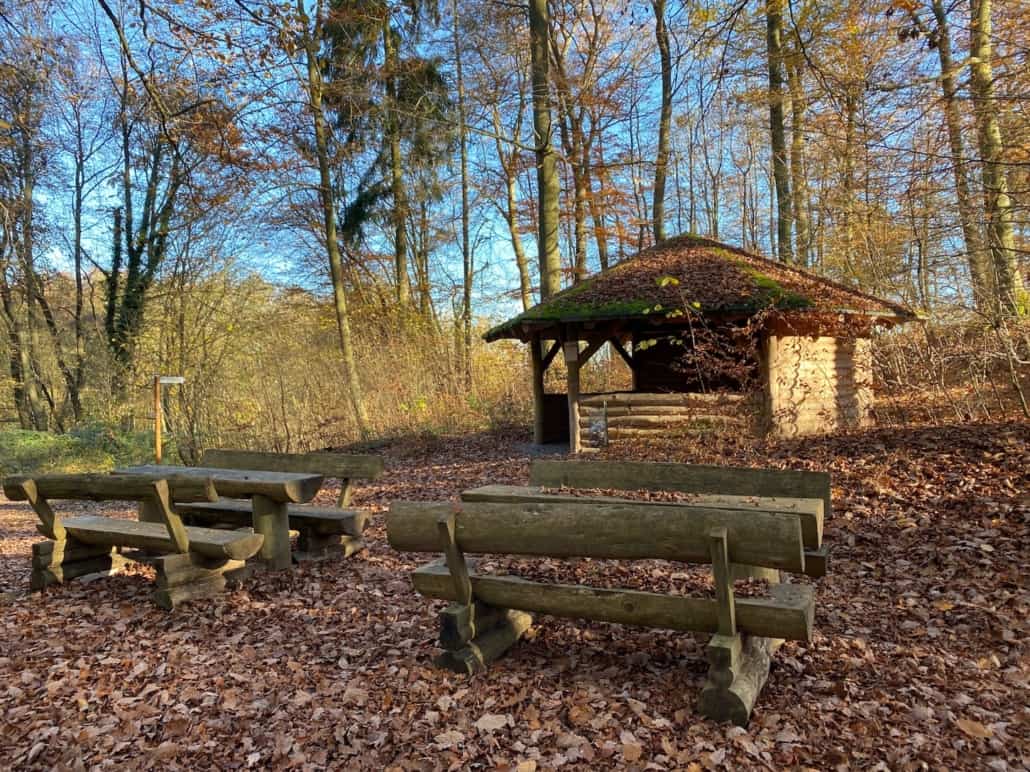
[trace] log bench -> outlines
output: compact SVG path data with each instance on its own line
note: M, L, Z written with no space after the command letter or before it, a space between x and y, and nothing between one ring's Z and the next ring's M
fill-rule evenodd
M364 547L362 536L367 520L366 511L348 508L354 479L376 479L383 474L383 460L376 456L317 453L289 454L213 449L202 454L201 466L211 468L261 470L275 472L310 473L341 480L341 490L335 507L314 506L307 504L288 504L286 508L290 529L298 532L297 549L293 556L296 561L316 560L332 557L349 557ZM233 528L251 523L253 512L250 502L242 500L221 499L216 502L188 503L179 509L188 522L220 527Z
M527 490L491 488L465 492L462 504L394 502L387 517L388 542L400 552L444 552L444 558L413 571L413 587L423 596L452 602L441 613L438 666L469 674L480 671L510 648L530 626L533 613L713 634L707 648L709 674L699 699L699 711L708 718L745 725L767 677L772 656L784 640L810 641L813 627L814 595L810 584L779 583L779 571L817 577L826 573L826 558L822 543L823 498L786 496L787 490L773 488L781 500L770 505L733 499L667 503L602 497L587 498L545 493L538 488ZM715 598L673 596L636 590L540 583L513 576L479 575L464 553L561 558L656 559L711 565ZM770 570L769 597L734 597L734 566ZM614 488L608 476L603 484L589 487Z
M134 558L154 565L157 572L154 598L158 605L169 610L188 599L209 597L225 589L225 573L240 569L260 548L264 537L249 530L228 531L185 526L177 510L180 501L217 501L217 494L210 479L134 474L95 475L83 474L7 478L3 485L4 494L13 501L28 501L39 517L37 529L47 540L33 545L33 563L30 585L33 590L85 576L116 574ZM99 516L61 517L53 511L49 501L58 499L139 501L149 519L138 521Z

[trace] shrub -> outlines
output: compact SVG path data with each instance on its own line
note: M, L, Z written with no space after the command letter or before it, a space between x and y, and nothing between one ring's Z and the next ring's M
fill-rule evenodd
M152 434L148 432L120 432L98 422L77 428L66 434L21 430L0 431L0 475L57 472L107 471L117 466L150 462L152 458ZM169 455L174 454L174 448L168 448Z

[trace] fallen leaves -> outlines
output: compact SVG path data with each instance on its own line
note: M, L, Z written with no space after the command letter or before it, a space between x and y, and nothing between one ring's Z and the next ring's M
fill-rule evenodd
M955 724L961 731L970 737L981 739L990 739L993 735L993 731L982 723L978 721L967 719L956 719Z
M490 733L498 730L507 727L511 721L511 715L489 714L485 714L475 722L475 727L482 732Z
M1030 430L1024 425L996 425L872 431L821 439L756 443L724 441L608 449L608 453L694 462L829 469L833 474L835 513L825 527L832 558L829 576L817 583L816 636L810 644L782 647L747 730L700 720L695 703L706 673L703 636L542 617L527 640L483 674L469 680L433 668L437 606L413 594L407 574L425 558L395 553L387 546L380 512L393 499L453 500L462 489L492 483L526 483L529 451L521 439L489 434L388 447L386 476L357 491L356 504L377 511L367 534L369 550L346 561L321 563L254 578L230 594L166 614L150 604L152 572L144 567L87 585L72 583L5 603L0 628L0 768L125 766L348 769L493 768L530 772L555 768L624 767L687 770L766 768L1017 769L1030 754L1021 706L1030 703L1030 610L1025 589L1026 544L1030 542ZM710 590L707 571L658 561L629 562L514 560L510 568L542 578L693 594ZM0 590L16 592L26 584L35 517L27 506L0 502Z

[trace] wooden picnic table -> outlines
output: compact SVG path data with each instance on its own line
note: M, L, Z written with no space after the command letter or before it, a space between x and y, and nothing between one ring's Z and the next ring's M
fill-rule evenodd
M220 496L231 498L248 498L252 500L253 527L255 532L265 537L259 553L259 559L272 569L282 569L292 566L287 504L308 502L317 494L323 482L323 475L314 474L216 468L155 465L123 467L115 472L137 474L159 474L210 479ZM147 519L147 512L142 508L140 518Z

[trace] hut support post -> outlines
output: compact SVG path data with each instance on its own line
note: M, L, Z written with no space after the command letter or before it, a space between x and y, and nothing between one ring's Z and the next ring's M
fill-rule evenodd
M530 341L530 345L534 414L534 443L542 445L544 438L544 376L545 368L543 362L541 347L542 342L539 334L533 334Z
M569 341L564 343L564 352L567 368L569 431L570 453L577 453L581 451L580 419L580 354L578 341Z

